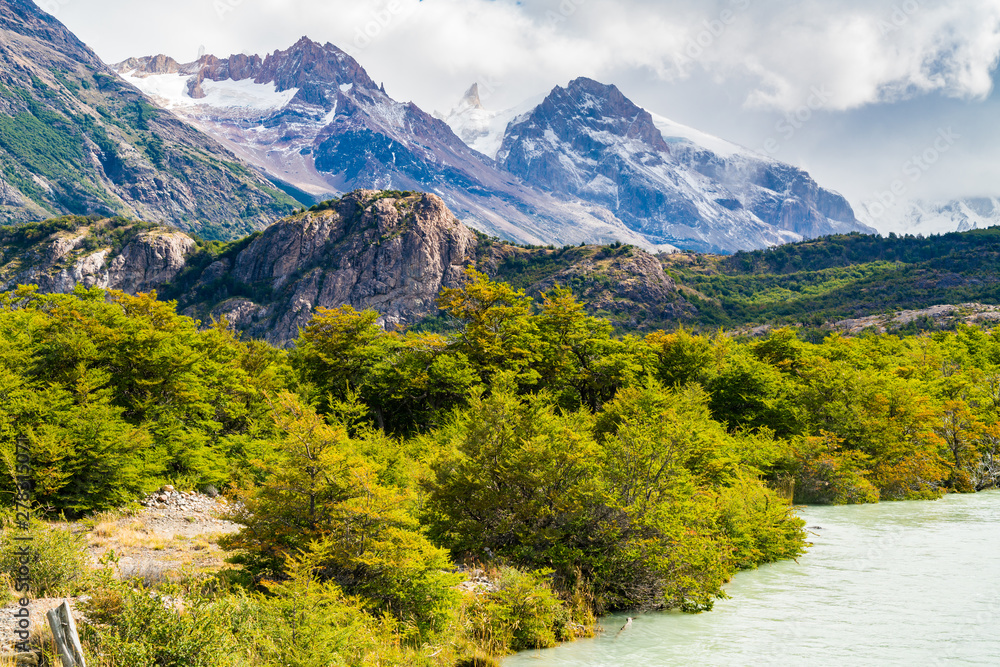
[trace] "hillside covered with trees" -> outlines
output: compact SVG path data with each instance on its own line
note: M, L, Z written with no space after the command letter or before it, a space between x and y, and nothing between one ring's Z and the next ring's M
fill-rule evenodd
M163 664L203 665L360 663L457 664L586 634L596 613L633 607L708 610L733 572L802 553L806 537L788 502L841 503L935 497L946 491L969 492L994 486L1000 478L1000 336L974 328L914 337L875 335L805 343L789 328L755 341L677 331L619 336L608 321L590 316L567 288L553 287L536 299L470 269L462 286L442 289L438 303L447 324L440 332L383 330L374 311L320 309L290 350L236 337L222 320L204 328L152 296L91 289L45 296L28 287L0 295L0 452L13 473L18 446L30 449L34 466L34 504L42 517L78 517L124 505L167 482L181 489L213 484L237 501L231 515L244 529L224 540L233 567L185 584L186 613L174 613L127 583L102 580L88 613L87 648L106 665ZM460 591L456 565L476 563L493 570L498 584L488 593ZM1 482L6 499L15 496L13 476ZM150 623L170 631L148 634Z
M832 321L907 309L919 309L934 305L974 302L999 303L1000 295L1000 228L991 228L924 238L912 236L838 235L751 252L738 252L729 256L697 255L683 252L663 258L668 273L689 291L684 294L698 309L697 323L704 326L740 327L749 324L800 324L817 329Z

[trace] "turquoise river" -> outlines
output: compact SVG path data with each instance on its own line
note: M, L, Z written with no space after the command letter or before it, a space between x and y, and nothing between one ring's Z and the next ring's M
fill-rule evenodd
M726 588L729 599L719 600L711 612L691 615L673 612L638 614L630 627L619 633L627 615L608 616L600 620L603 630L596 638L574 642L552 649L520 653L505 660L504 667L722 665L1000 665L1000 490L967 495L950 495L936 501L889 502L872 505L800 508L812 545L797 561L788 561L737 574Z

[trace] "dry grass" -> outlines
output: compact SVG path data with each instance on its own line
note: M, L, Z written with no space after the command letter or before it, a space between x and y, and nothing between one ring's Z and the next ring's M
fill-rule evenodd
M145 522L137 518L130 519L120 519L98 523L86 536L90 547L101 549L113 549L118 553L126 553L137 550L143 549L164 550L169 540L153 531Z

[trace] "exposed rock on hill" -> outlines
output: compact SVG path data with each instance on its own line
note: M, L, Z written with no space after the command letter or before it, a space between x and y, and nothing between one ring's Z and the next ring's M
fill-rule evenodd
M196 248L196 242L183 232L166 228L156 228L144 231L126 228L125 233L131 237L117 253L110 247L98 248L102 240L112 242L108 233L114 229L114 222L66 218L66 229L59 229L39 243L26 246L20 238L26 230L16 228L5 230L0 271L0 286L6 290L21 284L36 284L42 292L68 293L77 285L121 290L132 294L151 291L174 279L184 266L186 259Z
M203 318L225 315L235 327L253 336L280 343L297 337L298 328L307 323L316 307L332 307L347 304L359 309L377 309L385 326L412 323L435 310L435 299L441 287L459 285L466 262L474 255L476 236L450 213L438 196L424 195L397 198L370 191L357 191L338 201L328 210L295 216L271 226L236 256L230 265L215 263L207 268L198 294L213 294L218 285L231 284L245 286L255 294L269 294L269 298L255 300L240 296L213 303L213 299L192 304L183 312ZM185 296L180 303L186 304L193 299Z
M697 309L682 297L673 279L666 274L660 259L638 248L619 245L531 249L496 243L480 253L478 268L496 279L524 289L531 296L537 298L544 292L557 285L571 288L578 299L585 303L589 311L608 318L622 328L639 329L673 325L691 319L697 315Z
M161 297L177 300L181 312L206 322L224 317L240 332L278 344L290 343L319 307L350 306L379 311L383 326L410 325L437 314L436 298L442 287L456 287L465 280L465 267L474 267L537 295L557 284L571 287L591 308L630 328L691 316L695 310L683 300L656 258L633 246L540 248L519 247L479 235L462 224L435 194L357 191L280 221L261 232L228 245L200 244L177 230L124 225L121 221L68 218L0 231L0 287L35 282L43 291L68 292L76 285L108 287L134 293L156 289Z
M125 246L111 262L108 268L108 287L132 293L149 292L173 280L185 265L186 258L196 249L196 243L192 238L181 232L162 230L140 234Z

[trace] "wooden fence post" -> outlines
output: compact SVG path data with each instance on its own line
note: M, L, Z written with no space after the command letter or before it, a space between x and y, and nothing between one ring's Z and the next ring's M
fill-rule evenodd
M46 614L62 663L64 667L86 667L82 649L74 621L70 609L68 600L65 600L60 606L51 610Z

